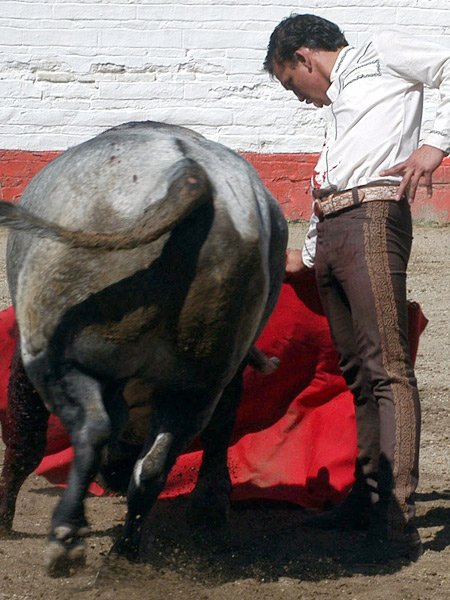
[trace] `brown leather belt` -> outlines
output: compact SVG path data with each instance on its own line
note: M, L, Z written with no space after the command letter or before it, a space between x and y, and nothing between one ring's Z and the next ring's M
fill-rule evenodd
M313 190L314 203L313 204L315 214L320 218L336 213L344 209L367 202L376 201L394 201L398 200L396 197L398 193L398 185L376 185L374 186L366 186L356 187L342 192L332 193L322 197L320 190Z

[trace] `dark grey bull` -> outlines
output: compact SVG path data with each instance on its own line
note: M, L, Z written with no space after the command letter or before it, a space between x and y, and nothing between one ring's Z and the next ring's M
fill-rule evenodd
M123 532L113 549L130 557L138 554L143 519L158 496L178 455L200 433L204 454L191 512L194 520L217 524L226 519L231 487L226 462L227 448L241 391L243 368L250 362L264 370L272 365L252 348L277 302L284 271L287 228L278 204L264 186L252 167L238 154L187 129L152 122L123 124L63 153L35 176L25 191L18 207L0 203L1 223L12 228L7 247L7 275L19 329L18 349L14 358L9 403L9 438L0 492L0 526L5 533L11 530L17 494L25 478L39 463L44 453L48 411L57 415L68 430L75 452L67 487L52 517L46 563L52 572L83 556L82 538L87 527L83 503L89 484L101 468L107 481L128 487L128 512ZM129 427L134 409L141 416L137 425Z

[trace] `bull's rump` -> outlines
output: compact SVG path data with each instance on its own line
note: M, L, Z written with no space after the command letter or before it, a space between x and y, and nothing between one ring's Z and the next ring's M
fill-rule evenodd
M92 232L112 233L132 227L145 212L164 197L168 184L164 177L174 163L188 155L203 168L212 184L210 199L160 239L132 250L103 251L68 248L55 241L32 238L25 233L12 232L8 244L8 277L21 333L22 349L28 358L38 356L51 344L63 356L88 364L90 368L127 377L145 368L162 377L198 378L198 372L215 370L216 377L239 363L257 333L265 314L271 285L268 253L275 202L247 162L230 150L183 129L151 124L133 124L112 130L60 155L34 178L20 201L28 210L60 225Z

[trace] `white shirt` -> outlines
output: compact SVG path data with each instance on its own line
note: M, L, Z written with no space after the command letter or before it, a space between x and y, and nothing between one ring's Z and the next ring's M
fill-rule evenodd
M312 176L312 187L336 192L371 183L399 183L401 176L379 177L380 172L406 160L418 147L422 116L424 85L440 90L440 98L433 127L423 142L446 152L450 152L450 49L394 31L384 31L374 35L371 41L362 48L345 47L339 54L330 76L331 84L326 93L332 104L323 109L326 126L324 146ZM313 214L303 250L303 262L310 267L314 265L317 219Z

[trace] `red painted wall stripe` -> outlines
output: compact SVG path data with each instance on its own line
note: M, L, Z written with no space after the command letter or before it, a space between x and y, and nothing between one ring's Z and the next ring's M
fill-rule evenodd
M310 178L319 154L271 154L243 153L244 157L252 163L266 186L278 200L287 219L300 220L309 219L311 212ZM445 158L442 164L435 172L433 178L433 195L431 199L427 198L425 188L421 186L418 191L412 209L413 220L424 222L450 223L450 156Z
M241 153L255 167L265 185L278 200L286 218L293 220L308 220L311 212L310 179L312 171L317 159L318 154L293 153L261 154L257 153ZM16 202L30 179L45 165L61 152L35 152L15 150L0 150L0 197L4 200ZM447 157L434 175L433 198L428 200L424 187L420 189L412 208L414 220L444 223L450 223L450 157Z
M50 161L60 154L60 152L35 152L15 150L0 150L0 196L2 200L17 202L24 189L33 176Z

